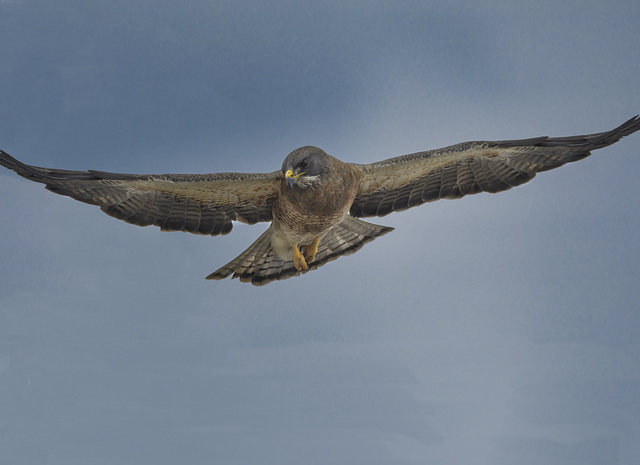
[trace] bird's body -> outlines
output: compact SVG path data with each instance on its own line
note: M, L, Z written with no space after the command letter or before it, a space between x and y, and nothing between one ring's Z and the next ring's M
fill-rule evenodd
M199 175L141 175L52 169L26 165L0 150L0 164L33 181L44 183L49 190L100 207L107 214L139 226L155 225L164 230L213 235L230 233L233 220L252 224L262 221L272 221L270 226L245 252L207 277L214 280L230 276L259 285L305 273L341 256L353 253L369 242L393 229L361 221L358 217L382 216L442 198L457 198L480 192L500 192L529 181L538 173L587 157L591 151L607 146L640 129L640 118L636 116L611 131L589 135L554 138L543 137L521 140L468 142L440 149L406 155L366 165L345 163L315 147L300 147L285 157L281 170L268 173L223 173Z
M344 163L315 147L302 147L293 152L292 155L302 154L326 159L329 170L327 174L310 186L301 186L294 184L288 188L284 179L280 192L273 205L273 231L274 235L293 244L302 245L309 244L318 237L322 237L332 228L343 221L349 210L357 193L362 177L362 172L357 165ZM325 195L324 192L330 192L332 195Z

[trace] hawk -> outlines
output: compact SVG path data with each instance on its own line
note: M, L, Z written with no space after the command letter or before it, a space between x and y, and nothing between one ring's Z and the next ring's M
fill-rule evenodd
M230 276L257 286L303 274L343 255L352 254L369 242L394 229L365 222L358 218L381 216L440 199L454 199L481 192L497 193L530 181L537 173L588 157L592 150L603 148L640 129L640 116L635 116L613 130L596 134L556 138L542 137L519 140L467 142L439 149L405 155L369 164L344 163L316 147L307 146L296 149L286 157L280 170L269 173L251 174L243 173L137 175L93 171L71 171L26 165L0 150L0 163L25 178L44 184L48 190L100 207L106 214L139 226L155 225L166 231L182 231L211 236L230 233L234 220L245 223L272 222L267 230L240 255L206 277L218 280Z

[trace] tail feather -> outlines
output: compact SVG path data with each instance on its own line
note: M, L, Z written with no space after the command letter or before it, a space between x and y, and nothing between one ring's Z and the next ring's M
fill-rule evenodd
M269 228L253 243L243 252L233 260L206 277L206 279L214 279L216 280L223 279L229 276L233 273L243 273L257 262L260 258L265 256L271 248L271 228Z
M342 256L351 254L362 248L367 243L384 234L390 232L393 228L377 225L347 216L341 223L330 230L319 242L316 257L309 265L307 270L301 271L296 270L292 259L283 259L276 255L271 245L272 229L270 228L266 231L248 248L236 258L207 277L207 279L222 279L231 275L243 282L250 282L255 285L264 285L276 280L280 280L306 273Z

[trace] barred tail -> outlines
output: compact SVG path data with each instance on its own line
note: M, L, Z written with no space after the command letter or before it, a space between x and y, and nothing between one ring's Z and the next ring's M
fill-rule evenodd
M390 232L393 228L372 224L347 215L341 223L330 230L319 242L316 257L309 265L308 269L303 271L296 270L292 259L283 259L277 256L271 245L272 229L268 229L248 248L236 258L210 275L205 279L223 279L233 274L232 278L238 278L243 282L250 282L255 285L264 285L276 280L280 280L306 273L342 256L354 253L360 249L367 243L382 235Z

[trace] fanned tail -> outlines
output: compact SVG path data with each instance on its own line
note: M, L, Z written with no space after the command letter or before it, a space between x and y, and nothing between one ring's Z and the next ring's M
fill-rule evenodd
M296 270L292 259L283 259L277 256L272 247L271 241L273 232L270 226L257 240L235 259L209 275L206 279L223 279L231 275L243 282L250 282L254 285L264 285L276 280L280 280L300 275L317 268L344 255L352 254L359 250L367 243L382 235L390 232L393 228L372 224L347 215L341 223L330 230L319 242L316 257L309 265L307 270L301 271Z

